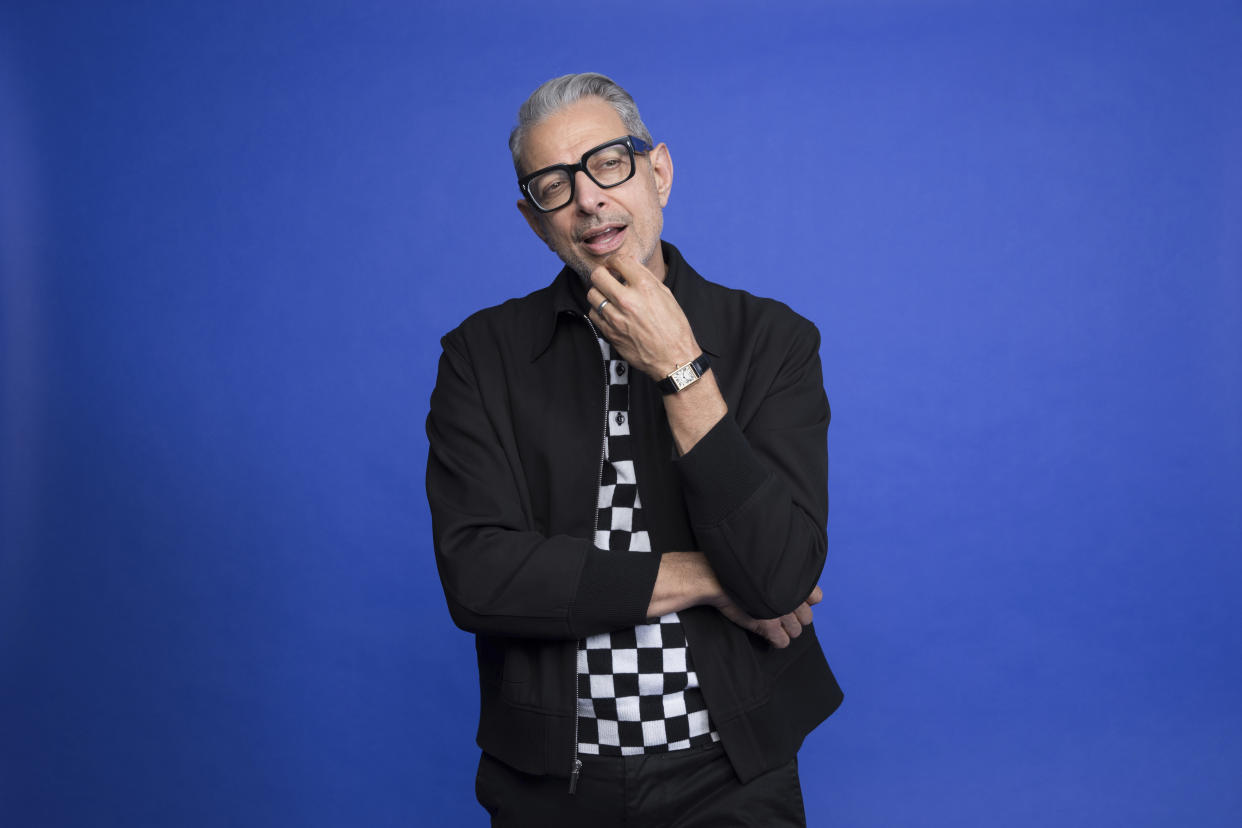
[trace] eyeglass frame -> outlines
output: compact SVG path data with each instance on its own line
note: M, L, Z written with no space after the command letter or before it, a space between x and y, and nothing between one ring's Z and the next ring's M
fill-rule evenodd
M557 164L542 168L519 178L518 185L527 203L538 212L546 214L562 209L573 202L576 192L576 172L583 172L591 182L601 189L611 189L625 183L633 178L637 169L635 155L647 155L654 147L641 138L633 135L627 135L620 138L605 142L586 151L581 157L579 162L574 164ZM589 171L585 164L591 156L598 152L616 145L624 145L630 156L630 172L623 180L609 184L600 184ZM556 170L567 170L570 185L568 197L564 204L551 208L541 207L530 191L529 183L538 177Z

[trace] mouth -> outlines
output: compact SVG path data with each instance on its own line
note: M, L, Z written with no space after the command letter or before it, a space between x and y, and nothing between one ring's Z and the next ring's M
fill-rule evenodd
M622 224L611 224L591 229L580 236L582 244L594 255L599 256L606 255L616 250L623 243L626 230L626 226Z

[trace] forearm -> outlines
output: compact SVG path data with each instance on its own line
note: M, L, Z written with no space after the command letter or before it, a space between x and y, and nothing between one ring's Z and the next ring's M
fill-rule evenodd
M635 625L645 619L659 564L657 555L621 555L598 550L588 541L566 536L546 537L531 531L455 528L446 530L436 525L436 558L447 603L455 624L469 632L512 637L571 639Z
M774 647L783 648L800 635L803 628L811 623L813 616L811 607L823 597L818 587L811 590L798 607L789 613L770 618L757 618L741 610L724 591L705 555L699 552L670 552L662 555L648 611L648 618L658 617L693 606L706 605L714 607L726 618L749 632L765 639Z
M648 609L648 618L654 618L702 604L718 604L724 595L722 588L703 553L695 551L675 551L662 554Z
M729 416L700 438L694 449L677 461L695 538L724 589L747 613L762 618L780 616L794 609L816 585L826 557L826 461L823 428L811 428L799 437L790 432L781 435L780 446L763 443L763 434L749 439Z

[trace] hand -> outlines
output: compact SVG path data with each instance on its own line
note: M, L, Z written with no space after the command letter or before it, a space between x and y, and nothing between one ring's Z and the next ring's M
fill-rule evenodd
M678 367L696 358L701 352L686 316L669 289L632 255L624 254L611 257L591 273L587 299L591 306L588 316L624 360L656 380L662 379ZM607 299L602 313L598 308Z
M801 634L803 628L811 623L813 615L811 607L822 600L822 591L817 585L804 602L791 613L772 619L755 619L741 610L727 598L716 604L718 610L729 620L746 630L762 637L778 649L786 647Z

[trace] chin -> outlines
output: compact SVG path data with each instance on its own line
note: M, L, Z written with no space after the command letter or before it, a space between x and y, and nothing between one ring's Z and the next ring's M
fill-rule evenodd
M588 284L590 276L594 269L600 266L607 260L608 256L596 257L573 250L566 252L557 249L557 254L563 263L579 275L584 284ZM620 252L625 249L624 245L613 254Z
M568 255L560 251L556 251L558 256L562 262L577 274L584 285L589 286L589 280L591 272L599 265L576 256Z
M630 238L626 240L620 247L606 255L601 257L596 257L586 253L580 253L576 250L565 251L561 250L555 251L564 264L577 273L584 285L589 287L590 276L594 269L600 266L612 256L625 253L632 253L645 266L649 267L654 256L659 254L659 242L644 256L632 250Z

